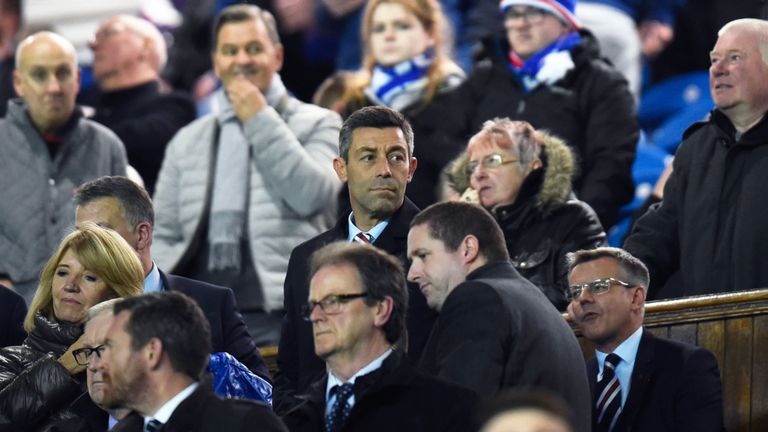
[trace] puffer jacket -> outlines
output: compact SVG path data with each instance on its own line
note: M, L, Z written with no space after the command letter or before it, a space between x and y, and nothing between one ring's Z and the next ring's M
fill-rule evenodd
M504 233L511 260L518 272L540 288L558 310L565 310L567 303L563 292L567 286L567 268L565 254L582 249L592 249L606 244L606 236L596 214L588 204L575 198L571 190L571 179L573 175L573 159L570 149L559 142L550 140L543 147L542 156L543 168L531 172L524 182L515 203L495 209L494 214Z
M49 319L40 311L35 318L36 326L22 345L3 348L0 352L0 431L27 431L60 430L56 424L71 423L76 415L70 409L70 405L87 391L84 373L73 377L57 360L82 334L82 326L62 324Z
M330 228L335 220L336 197L341 186L331 164L338 151L338 136L342 121L336 113L295 99L286 93L277 108L267 107L243 124L243 132L251 147L247 225L251 256L263 291L266 310L281 309L283 302L283 284L290 254L294 247ZM181 129L169 143L155 189L154 206L156 215L153 243L153 257L160 268L174 273L189 263L207 237L205 230L211 205L217 144L219 130L216 116L212 114L195 121ZM240 311L248 308L239 304Z

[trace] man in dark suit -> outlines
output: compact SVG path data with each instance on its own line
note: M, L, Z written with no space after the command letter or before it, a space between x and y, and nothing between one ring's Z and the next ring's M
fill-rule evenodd
M396 344L404 331L408 298L403 268L396 258L372 246L340 241L322 248L312 256L309 298L303 316L312 322L316 354L325 361L328 373L311 385L303 403L288 412L283 418L292 432L390 431L455 432L472 430L471 422L476 396L472 391L421 373L405 361Z
M593 395L593 425L595 431L723 431L722 387L717 362L712 353L704 349L691 345L656 337L642 327L645 300L649 279L648 270L642 262L624 250L615 248L599 248L595 250L572 252L568 257L570 286L567 295L570 300L568 312L585 337L595 343L596 357L588 362L588 374Z
M146 275L144 292L167 291L176 291L184 293L196 301L202 309L209 322L213 352L228 352L255 373L269 380L269 372L245 325L235 304L234 295L230 289L178 276L166 274L155 265L152 259L151 249L154 215L151 199L146 191L125 177L113 176L106 176L83 184L75 193L76 215L76 223L93 222L116 231L136 250Z
M478 206L460 202L446 202L432 205L413 218L408 236L408 256L411 261L408 279L418 284L429 305L440 313L424 351L420 366L426 372L464 385L484 395L491 395L506 387L538 388L549 391L563 398L574 413L574 431L587 432L590 427L589 390L582 353L571 329L543 292L519 274L510 262L503 233L491 215Z
M404 196L406 187L416 168L417 162L413 155L414 137L410 125L401 114L384 107L367 107L353 113L345 122L340 133L340 156L333 161L334 168L341 180L347 184L352 212L343 214L334 228L296 247L291 255L284 287L284 306L286 313L283 322L278 357L279 374L276 378L278 404L276 409L281 412L292 395L303 393L309 385L325 372L325 366L314 350L311 324L302 317L300 309L306 302L309 292L308 261L313 252L334 241L365 241L399 258L405 265L406 239L410 219L418 212L418 208ZM414 285L408 284L410 301L406 323L408 356L417 360L434 321L434 314L427 306L423 296Z
M266 405L257 402L234 399L221 399L214 395L210 386L198 381L206 366L211 347L208 324L200 308L192 299L178 292L156 292L126 299L115 304L113 310L114 316L106 333L103 348L99 354L88 353L89 367L95 369L101 375L103 391L99 403L107 409L125 408L134 411L113 427L113 431L156 431L161 429L165 432L212 431L247 431L258 427L258 431L286 431L285 427Z
M27 307L23 297L7 287L0 285L0 347L20 345L23 342L27 335L23 327L23 322L27 312Z

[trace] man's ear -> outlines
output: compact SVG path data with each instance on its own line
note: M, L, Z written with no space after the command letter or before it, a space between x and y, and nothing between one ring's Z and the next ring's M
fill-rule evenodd
M19 97L24 97L24 94L22 84L22 79L20 71L18 69L14 69L13 72L13 83L14 89L16 93Z
M164 348L161 340L155 337L155 338L150 339L143 349L143 354L146 361L149 370L153 370L159 368L162 358L164 354Z
M333 163L333 167L339 179L344 183L346 183L348 178L347 175L346 162L339 156L334 158Z
M407 183L411 181L414 173L415 173L418 163L417 158L413 157L412 156L410 162L409 167L409 171L407 179Z
M647 289L644 287L636 287L633 292L631 301L633 309L638 309L642 310L645 304L646 297L647 293Z
M137 250L143 250L147 248L151 245L152 241L153 230L151 225L147 222L140 222L136 228L136 232L138 236L137 245Z
M467 235L462 241L460 246L461 250L461 257L464 264L469 264L474 262L480 255L479 250L479 241L476 236L472 235Z
M384 327L389 320L391 316L393 308L393 299L387 295L383 300L379 301L377 306L374 318L374 325L377 327Z

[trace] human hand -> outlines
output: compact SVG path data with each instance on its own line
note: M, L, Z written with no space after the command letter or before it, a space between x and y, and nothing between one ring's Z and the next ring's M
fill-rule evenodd
M674 36L674 30L670 25L657 21L645 21L640 26L638 30L640 36L643 54L647 57L652 57L660 53L673 38Z
M267 102L260 89L242 74L236 74L224 82L225 89L238 119L243 123L247 121L267 106Z
M75 359L73 353L77 349L86 347L85 340L85 335L82 335L79 339L72 344L62 356L58 358L58 362L67 369L70 375L75 375L86 370L87 366L78 364Z

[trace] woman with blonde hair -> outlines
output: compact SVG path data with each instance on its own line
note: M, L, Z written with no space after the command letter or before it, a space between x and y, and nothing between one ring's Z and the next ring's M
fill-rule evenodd
M28 336L22 345L3 348L0 352L0 429L21 430L57 430L78 415L71 404L85 392L85 366L78 363L72 352L83 347L83 325L90 307L107 299L140 295L143 290L144 277L142 268L136 253L120 235L113 231L88 223L70 234L63 240L42 271L39 284L24 323Z
M451 40L449 28L438 0L371 0L366 4L362 25L362 39L364 47L363 69L353 74L341 73L346 87L340 102L327 102L346 117L359 108L372 105L382 105L401 112L411 123L416 141L414 155L418 161L418 167L407 189L407 196L422 208L437 201L437 185L442 168L462 151L463 143L449 145L440 128L441 122L450 121L451 110L435 108L435 101L444 97L464 80L464 72L449 56ZM314 100L327 100L324 94L330 86L321 87ZM338 81L339 77L331 77L331 81Z

